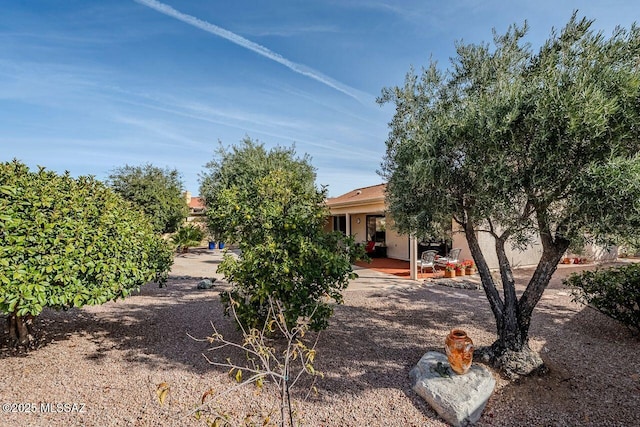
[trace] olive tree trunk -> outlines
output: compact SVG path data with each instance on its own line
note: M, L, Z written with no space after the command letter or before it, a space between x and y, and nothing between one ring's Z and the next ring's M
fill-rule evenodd
M483 287L496 321L497 339L491 346L479 348L476 353L481 359L499 369L510 379L528 375L536 371L543 371L545 367L540 355L529 348L529 331L532 313L540 299L569 243L565 240L555 241L549 238L542 238L543 254L522 296L518 300L512 269L505 250L506 236L496 237L496 252L499 264L499 270L503 291L501 297L487 263L481 250L474 229L468 228L465 233L473 257L476 263Z

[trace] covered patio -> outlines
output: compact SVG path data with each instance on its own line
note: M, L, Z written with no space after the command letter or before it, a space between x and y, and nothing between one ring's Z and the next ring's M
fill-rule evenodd
M354 264L359 267L367 269L371 269L379 272L396 276L400 278L411 279L411 266L409 261L407 261L382 257L384 258L372 258L370 263L363 261L358 261ZM430 269L425 269L424 273L421 273L419 268L418 268L416 280L420 280L430 278L443 277L443 271L431 272Z
M326 225L327 231L339 231L354 238L357 243L367 246L372 245L367 254L374 260L372 264L357 264L358 266L416 280L432 277L433 273L420 273L419 263L420 255L424 250L437 250L441 256L446 256L448 250L452 246L438 242L419 242L412 236L401 234L395 229L393 218L388 215L385 203L386 183L354 190L334 198L327 199L326 203L330 210L330 217Z

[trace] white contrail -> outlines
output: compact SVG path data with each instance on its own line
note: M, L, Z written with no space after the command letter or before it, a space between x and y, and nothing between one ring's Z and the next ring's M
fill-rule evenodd
M240 46L253 51L265 57L283 65L295 72L304 75L322 83L347 95L363 103L363 93L355 89L341 83L321 73L306 66L295 63L274 52L263 46L249 40L239 35L220 27L192 16L178 11L170 6L154 0L133 0L138 3L156 10L166 15L177 19L215 35L222 37Z

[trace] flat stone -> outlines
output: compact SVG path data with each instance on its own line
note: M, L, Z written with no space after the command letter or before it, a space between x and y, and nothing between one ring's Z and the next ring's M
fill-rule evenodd
M438 352L430 351L425 354L409 374L413 384L413 390L419 395L445 420L453 426L467 426L476 423L479 419L485 406L495 387L495 379L489 370L477 364L473 364L467 373L459 375L452 371L445 354Z
M211 280L207 279L205 279L200 281L199 281L197 285L197 289L211 289L214 285L214 284Z

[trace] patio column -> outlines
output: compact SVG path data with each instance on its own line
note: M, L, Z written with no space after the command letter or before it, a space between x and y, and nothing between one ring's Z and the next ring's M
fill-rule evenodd
M346 236L351 236L351 215L348 213L346 213L346 225L345 232Z
M418 249L417 240L414 235L410 235L409 242L410 272L410 280L418 280L417 261L417 255Z

